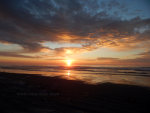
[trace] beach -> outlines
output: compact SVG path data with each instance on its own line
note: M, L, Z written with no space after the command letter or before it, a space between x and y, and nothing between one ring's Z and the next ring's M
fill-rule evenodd
M93 84L88 84L83 81L75 80L68 80L58 77L51 77L43 76L36 74L18 74L12 73L0 72L0 96L1 112L4 113L149 113L150 109L148 105L150 101L150 88L141 86L132 85L118 84L109 83Z

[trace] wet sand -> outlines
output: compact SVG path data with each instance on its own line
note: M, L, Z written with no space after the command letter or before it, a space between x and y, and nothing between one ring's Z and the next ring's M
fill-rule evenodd
M65 80L58 77L46 77L38 75L30 74L17 74L1 72L0 75L0 95L1 113L150 113L150 109L148 105L150 102L150 88L137 86L107 83L99 84L95 85L87 84L82 81Z

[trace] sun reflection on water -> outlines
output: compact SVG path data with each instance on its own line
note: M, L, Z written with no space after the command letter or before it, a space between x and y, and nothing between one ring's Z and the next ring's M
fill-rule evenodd
M67 72L67 76L69 77L71 73L69 69Z
M72 80L80 80L86 82L86 83L95 84L109 82L114 83L136 85L142 86L146 86L150 87L149 80L150 82L150 76L149 78L150 71L148 70L149 71L140 70L142 71L136 70L134 70L129 68L128 70L123 68L118 68L112 69L114 68L99 68L83 67L78 68L68 67L56 67L58 68L54 67L41 68L37 67L26 67L26 68L10 69L4 68L0 69L0 72L18 73L21 74L38 74L44 76L48 76L52 77L57 76L61 77L65 79ZM117 71L115 71L115 69L117 69L119 70ZM142 68L136 68L139 69L144 69ZM129 74L126 73L128 72ZM140 74L143 73L142 75Z

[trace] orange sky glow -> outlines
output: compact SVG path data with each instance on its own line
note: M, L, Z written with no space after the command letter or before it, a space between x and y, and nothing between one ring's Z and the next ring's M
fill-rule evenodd
M132 5L130 0L122 1L118 0L112 1L99 0L93 1L83 1L81 2L77 0L75 5L73 2L66 2L62 5L54 1L40 1L48 5L47 7L43 6L37 1L37 5L29 1L28 2L22 1L17 4L19 5L9 3L3 4L0 8L0 52L0 64L23 65L59 65L64 66L87 65L102 65L129 66L150 66L150 16L149 11L148 2L144 0L136 2L132 1ZM71 3L73 7L70 7L69 3ZM105 7L101 6L105 2ZM24 18L25 14L27 18ZM52 5L54 7L51 9Z

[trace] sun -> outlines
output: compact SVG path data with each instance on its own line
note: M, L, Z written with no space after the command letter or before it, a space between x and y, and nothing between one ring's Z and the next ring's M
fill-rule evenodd
M72 65L72 61L74 60L69 59L67 60L66 61L67 66L71 66Z

